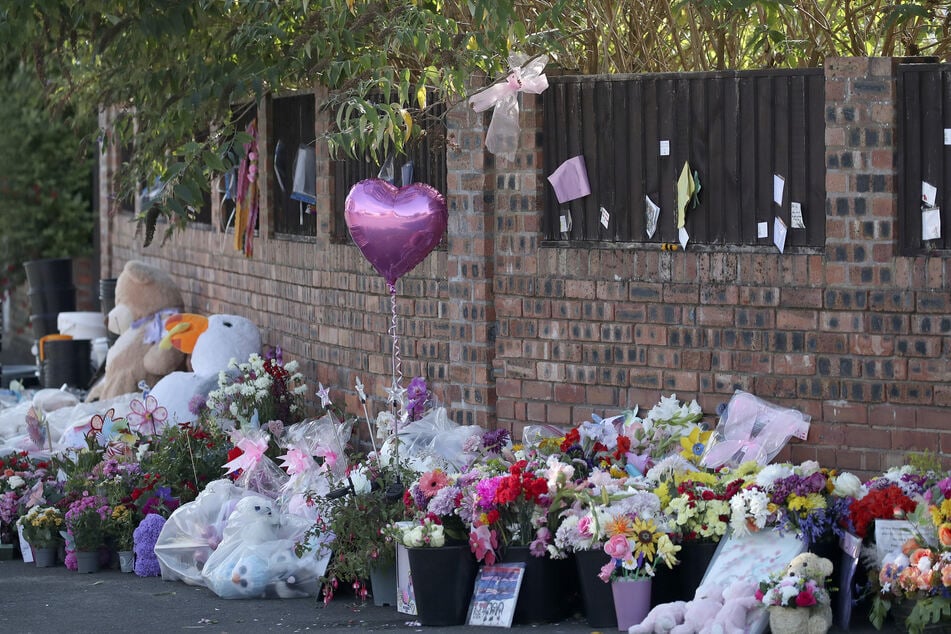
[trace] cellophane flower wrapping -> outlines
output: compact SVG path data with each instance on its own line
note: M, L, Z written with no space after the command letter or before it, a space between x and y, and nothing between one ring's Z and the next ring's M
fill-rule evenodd
M162 565L167 580L180 580L190 585L204 585L201 571L211 555L222 541L227 520L240 499L254 495L252 491L236 485L227 478L210 482L194 501L184 504L171 514L154 548L155 553Z

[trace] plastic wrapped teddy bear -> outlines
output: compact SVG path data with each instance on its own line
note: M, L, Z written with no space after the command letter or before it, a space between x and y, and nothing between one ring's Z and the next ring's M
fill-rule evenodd
M686 602L682 601L674 601L674 602L659 604L653 608L641 623L630 627L628 631L632 634L668 634L674 627L683 623L684 614Z
M137 391L139 382L144 381L151 385L167 374L182 367L185 357L181 351L173 349L162 349L159 344L164 333L163 324L168 317L183 310L183 298L175 282L165 271L140 261L134 260L127 262L117 280L115 296L116 304L109 314L109 330L120 335L107 353L104 378L94 385L87 397L87 401L106 400Z
M261 339L258 327L252 322L240 316L220 314L205 318L198 315L187 314L170 318L166 327L170 329L168 340L177 350L191 354L191 372L174 372L161 379L152 389L150 393L167 411L167 424L185 423L194 420L195 416L189 410L190 401L197 396L206 398L210 392L218 387L219 372L227 370L231 359L244 364L252 353L261 353ZM179 324L188 324L187 328L179 332Z
M319 589L319 578L324 574L330 553L318 555L318 551L312 551L299 558L295 555L295 546L313 522L293 515L280 513L275 502L261 496L251 495L240 500L228 519L221 542L205 563L201 573L206 586L223 599L272 597L289 598L315 595Z

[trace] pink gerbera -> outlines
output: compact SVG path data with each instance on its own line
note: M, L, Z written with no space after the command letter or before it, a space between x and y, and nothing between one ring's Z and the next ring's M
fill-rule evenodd
M158 405L158 402L153 395L148 395L143 402L137 399L133 399L130 403L130 412L127 417L128 422L131 427L140 433L150 433L154 435L162 426L167 417L168 413L167 409Z
M432 498L437 492L448 484L448 477L443 471L438 469L422 474L419 480L419 489L426 498Z

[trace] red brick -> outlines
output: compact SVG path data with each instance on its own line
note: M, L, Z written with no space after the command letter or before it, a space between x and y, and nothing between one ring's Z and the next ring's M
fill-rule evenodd
M734 312L732 308L717 306L699 306L696 311L697 315L697 321L700 325L711 326L730 326L734 325Z
M864 425L845 425L845 435L844 446L856 448L887 449L891 449L891 430L872 428Z
M859 423L866 424L868 421L868 407L863 403L852 403L845 401L830 401L823 404L823 419L828 422L843 423Z
M585 398L586 390L584 386L562 383L554 385L554 400L561 403L578 404L585 402Z
M776 311L776 328L781 331L798 330L815 330L818 322L818 311L809 310L780 309Z

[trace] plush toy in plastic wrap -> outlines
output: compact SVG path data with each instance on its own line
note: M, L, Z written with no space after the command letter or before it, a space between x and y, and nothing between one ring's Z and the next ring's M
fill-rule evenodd
M428 411L421 419L400 425L398 448L394 446L395 440L392 436L381 449L381 460L385 463L391 462L398 451L399 459L415 471L423 472L437 468L448 469L458 471L465 467L471 457L465 452L464 447L468 438L474 435L481 435L484 430L477 425L461 426L449 419L445 408L437 407Z
M753 460L765 465L776 456L793 436L805 440L808 434L811 417L794 409L777 406L741 390L737 390L721 416L714 434L701 460L701 466L714 469L724 465L734 467L744 462Z
M304 518L278 512L274 501L260 496L249 496L240 500L227 520L222 541L203 567L202 576L206 586L224 599L251 598L291 598L316 595L320 587L320 578L326 570L330 555L329 549L317 544L298 559L294 547L312 524Z
M253 353L260 353L261 341L259 329L253 322L240 316L220 314L208 318L192 314L184 314L171 317L166 324L168 343L181 352L190 354L191 372L172 372L156 383L151 393L168 411L167 424L185 423L194 420L195 416L189 410L190 401L197 396L207 397L210 392L218 387L219 373L223 371L235 374L239 371L228 366L232 359L244 362Z
M190 585L205 585L201 575L203 567L222 540L227 521L240 499L253 495L251 491L237 486L228 479L212 481L202 490L194 501L182 505L171 514L154 548L155 553L161 566L162 576L164 580L180 580Z

